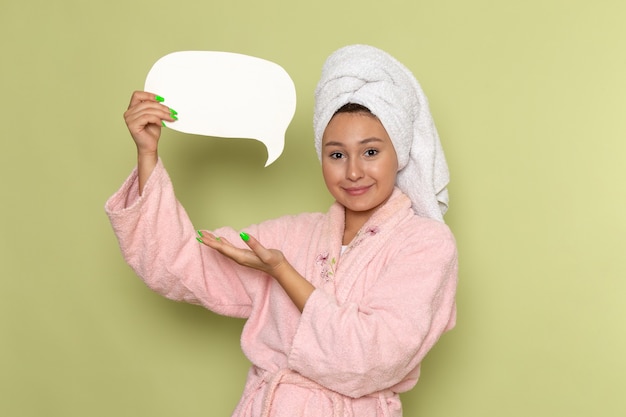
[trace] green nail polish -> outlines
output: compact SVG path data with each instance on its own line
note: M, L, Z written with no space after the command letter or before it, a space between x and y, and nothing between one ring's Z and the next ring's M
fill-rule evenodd
M198 237L196 237L196 240L201 243L203 243L202 239Z
M160 102L164 102L165 99L162 97L158 95L156 95L155 98L156 101Z
M175 115L176 115L179 113L173 109L170 108L170 114Z
M249 235L244 232L242 232L241 231L240 236L244 241L248 241L250 239Z
M178 118L175 114L171 114L171 116L174 120L178 120Z
M203 235L201 231L199 230L197 230L197 234L201 237L203 237Z
M162 126L165 127L166 127L166 125L164 121L161 121Z
M220 241L220 237L216 237L216 240L219 241Z

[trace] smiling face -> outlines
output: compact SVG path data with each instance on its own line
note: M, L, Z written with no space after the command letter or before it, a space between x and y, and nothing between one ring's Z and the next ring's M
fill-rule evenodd
M339 113L335 114L325 129L322 139L322 171L327 188L336 200L346 208L346 228L360 228L377 208L387 201L394 189L398 165L396 153L390 138L378 118L370 113L360 112Z

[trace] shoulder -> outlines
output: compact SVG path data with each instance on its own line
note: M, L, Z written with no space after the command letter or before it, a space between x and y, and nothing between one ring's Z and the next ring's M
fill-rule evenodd
M394 220L394 235L398 237L401 236L409 241L430 240L439 240L454 241L454 237L449 227L441 221L417 215L413 209L411 201L407 195L403 193L400 189L396 188L390 199L377 215L382 219L391 218L398 219L396 224Z
M418 232L420 237L426 239L454 240L454 236L448 225L440 221L415 215L409 221L412 227L410 229L414 228Z
M414 215L409 217L398 225L394 238L394 242L401 251L407 253L415 252L432 251L440 252L446 256L456 256L456 240L450 228L445 223L425 217Z

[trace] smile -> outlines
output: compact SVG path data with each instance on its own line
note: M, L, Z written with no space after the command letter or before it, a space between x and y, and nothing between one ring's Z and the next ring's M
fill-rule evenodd
M372 186L360 186L362 187L357 187L343 188L346 193L351 196L358 196L363 194L367 192L371 187Z

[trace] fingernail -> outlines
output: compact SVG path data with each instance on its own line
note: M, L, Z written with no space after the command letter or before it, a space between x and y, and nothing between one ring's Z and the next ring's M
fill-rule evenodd
M196 237L196 240L201 243L203 243L202 239L198 237Z
M171 114L171 116L174 120L178 120L178 118L175 114Z
M216 240L219 241L220 241L220 237L216 237Z
M164 121L161 121L162 126L165 127L166 127L166 125Z
M203 235L201 231L199 230L197 230L197 234L201 237L203 237Z
M248 241L250 239L249 235L244 232L242 232L241 231L240 236L244 241Z
M170 114L172 115L176 115L179 113L173 109L170 108Z
M160 102L164 102L165 99L162 97L158 95L156 95L155 98L156 101Z

